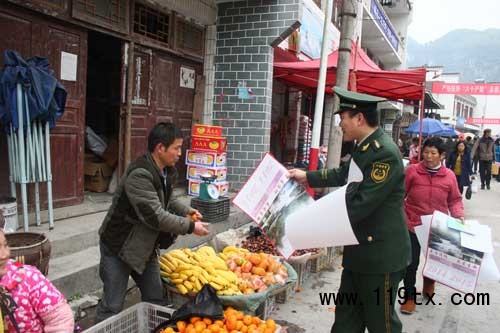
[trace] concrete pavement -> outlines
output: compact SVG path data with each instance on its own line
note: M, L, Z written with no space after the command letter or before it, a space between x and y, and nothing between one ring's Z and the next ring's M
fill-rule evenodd
M437 305L419 305L413 315L404 315L399 312L399 305L395 305L403 325L403 332L413 333L436 332L442 333L495 331L500 329L500 281L484 283L478 283L475 293L485 293L489 295L489 305L453 305L450 299L455 291L443 285L437 284L436 295L433 300ZM320 305L319 292L337 292L340 284L341 269L340 258L329 270L315 274L306 282L301 292L296 294L285 304L280 304L273 316L282 326L288 326L288 333L315 332L329 332L334 320L334 306ZM466 219L476 219L482 224L490 225L492 232L492 238L495 251L494 255L496 263L500 266L500 183L493 180L491 184L491 190L480 190L472 196L471 200L464 200ZM423 266L423 256L417 277L417 289L422 290L422 279L421 270Z

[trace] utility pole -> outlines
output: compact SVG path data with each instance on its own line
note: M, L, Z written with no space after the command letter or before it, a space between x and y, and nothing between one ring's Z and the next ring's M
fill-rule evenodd
M338 63L336 75L336 85L343 88L347 89L349 76L351 48L354 36L354 30L356 26L356 21L358 4L358 0L342 0L341 19L341 29L338 58ZM335 118L334 114L339 108L339 100L338 95L334 94L333 110L332 110L328 149L327 162L327 168L330 169L338 167L340 163L340 158L342 143L342 132L339 126L335 125Z
M316 98L312 134L312 138L309 159L309 170L316 170L318 165L319 145L321 130L321 124L323 117L323 112L325 89L326 75L328 55L328 45L330 41L328 27L331 22L332 6L333 0L327 0L326 8L324 18L322 46L321 51L320 66ZM313 189L307 189L310 194L314 193Z

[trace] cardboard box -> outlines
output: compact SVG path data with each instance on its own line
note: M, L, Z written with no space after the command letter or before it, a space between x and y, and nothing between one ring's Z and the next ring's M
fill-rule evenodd
M226 151L227 141L225 137L207 137L193 136L191 142L191 149L193 150L210 151L219 153L223 153Z
M199 188L201 181L193 180L189 180L188 189L188 195L195 196L199 196ZM229 187L229 183L226 181L222 181L224 182L216 183L212 184L215 185L218 189L221 197L224 197L228 195Z
M213 175L217 175L217 177L214 182L215 183L219 183L226 180L227 172L227 168L223 167L219 168L215 168L201 167L192 165L188 165L187 168L187 179L192 180L199 180L201 181L200 175L207 174Z
M222 135L222 127L220 126L214 126L199 124L195 124L193 127L192 131L192 135L194 136L213 137L221 137Z
M186 165L192 165L204 167L222 167L226 166L226 153L220 153L203 151L187 150L186 155Z
M90 157L86 156L84 163L85 189L94 192L103 192L107 191L109 184L113 171L106 163L95 157Z

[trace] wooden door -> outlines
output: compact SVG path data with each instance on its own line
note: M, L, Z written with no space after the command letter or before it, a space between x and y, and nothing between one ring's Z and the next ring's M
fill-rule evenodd
M25 10L5 8L0 6L0 25L1 31L9 31L9 33L0 34L0 51L10 48L18 51L25 58L36 56L47 57L56 77L64 86L68 93L66 106L64 115L57 121L56 126L51 133L51 154L54 208L80 203L83 199L83 131L85 102L87 37L86 32L82 29L71 27L63 23L58 23L41 15L32 14ZM76 81L60 81L61 55L63 51L77 56L77 72ZM8 159L0 159L0 194L6 194L9 187L3 185L8 176ZM46 201L45 186L41 186L41 200L44 205ZM0 150L5 149L1 147L4 142L0 142Z
M154 109L154 122L172 122L182 131L184 136L183 153L180 160L176 166L179 173L179 184L185 183L186 172L185 157L185 152L190 146L191 133L195 96L196 76L201 73L201 64L199 64L158 51L154 53L153 99L152 105ZM193 80L188 83L185 82L181 83L181 73L192 73Z
M87 58L87 36L86 32L50 23L43 26L40 40L44 42L35 44L37 49L36 54L41 54L48 58L58 80L63 84L67 91L67 100L64 114L58 121L51 134L51 153L55 206L66 206L82 202L83 198L84 178L83 180L85 101ZM61 80L61 55L63 51L77 56L77 73L75 81Z

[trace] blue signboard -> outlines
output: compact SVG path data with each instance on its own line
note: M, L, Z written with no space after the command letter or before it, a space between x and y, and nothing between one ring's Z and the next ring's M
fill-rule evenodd
M395 50L398 51L399 40L396 34L392 28L386 17L384 12L379 6L377 0L372 0L370 8L370 12L377 24L389 41Z

